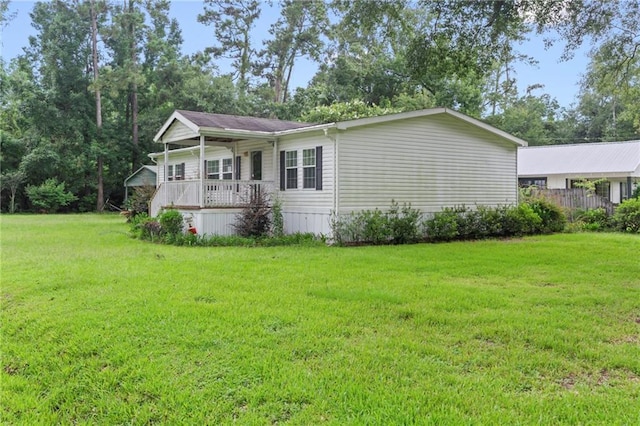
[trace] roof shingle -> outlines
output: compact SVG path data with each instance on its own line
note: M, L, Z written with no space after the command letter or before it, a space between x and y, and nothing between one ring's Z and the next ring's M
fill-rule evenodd
M220 129L268 132L281 131L302 128L312 126L313 124L271 119L232 115L207 113L182 110L176 111L199 127L217 128Z

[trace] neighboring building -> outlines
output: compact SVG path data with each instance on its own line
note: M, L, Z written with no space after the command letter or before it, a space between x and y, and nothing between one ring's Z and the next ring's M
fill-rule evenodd
M629 141L627 142L591 143L567 145L540 146L520 148L518 155L518 176L520 186L527 186L534 185L542 188L553 189L564 189L571 188L584 179L599 181L596 185L596 193L614 203L619 203L630 196L640 180L640 141Z
M128 177L124 180L125 192L125 202L128 198L129 192L129 188L132 188L146 186L156 186L157 182L157 166L148 165L144 165L141 167Z
M156 216L162 208L172 206L191 217L200 234L231 234L231 226L244 201L257 191L266 191L281 201L286 232L308 232L331 235L331 216L369 209L387 209L393 201L407 203L425 213L439 212L444 207L460 205L480 205L493 206L517 203L518 193L516 167L517 147L527 145L524 141L479 121L452 110L438 108L363 119L318 125L266 119L184 111L175 111L153 139L164 145L164 152L149 154L158 164L158 190L151 204L151 215Z

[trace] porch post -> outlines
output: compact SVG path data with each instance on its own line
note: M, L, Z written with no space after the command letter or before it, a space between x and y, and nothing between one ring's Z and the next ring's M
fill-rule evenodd
M199 202L200 208L205 207L205 184L206 172L204 164L205 156L205 137L202 135L200 135L200 151L199 160L200 166L199 164L200 172L200 193Z
M167 206L168 204L167 184L168 162L169 155L168 154L168 144L164 142L164 165L163 163L164 170L163 177L164 197L164 201L163 206Z

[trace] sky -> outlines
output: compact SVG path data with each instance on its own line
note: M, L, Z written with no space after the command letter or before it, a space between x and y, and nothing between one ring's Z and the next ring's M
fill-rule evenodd
M540 63L536 66L516 64L516 76L520 93L524 95L527 87L536 84L544 84L544 89L533 92L536 96L546 92L556 99L562 107L568 107L575 103L581 77L585 72L588 62L585 49L577 52L571 61L560 62L563 46L561 42L546 51L541 37L532 36L530 40L517 47L520 52L535 57ZM178 20L184 41L182 48L182 54L192 54L214 44L213 29L197 22L197 15L203 11L202 1L173 0L171 4L171 15ZM28 15L34 6L34 1L12 0L9 6L9 13L15 13L15 17L2 31L0 41L3 60L7 61L19 55L28 44L28 37L35 34ZM317 66L307 61L298 65L294 69L292 81L294 87L300 86L304 87L315 73ZM260 23L256 28L254 36L257 42L267 38L269 25L276 21L278 17L265 3ZM222 72L228 71L228 62L221 61L217 64Z

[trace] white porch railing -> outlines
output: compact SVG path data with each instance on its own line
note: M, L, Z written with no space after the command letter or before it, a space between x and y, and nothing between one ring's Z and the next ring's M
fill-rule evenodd
M202 189L200 180L190 181L173 181L161 183L151 201L150 214L155 217L162 208L171 206L182 207L207 207L211 208L220 207L240 207L246 204L258 194L270 195L274 189L274 182L268 181L217 180L205 180ZM200 201L201 193L205 195L202 203Z

